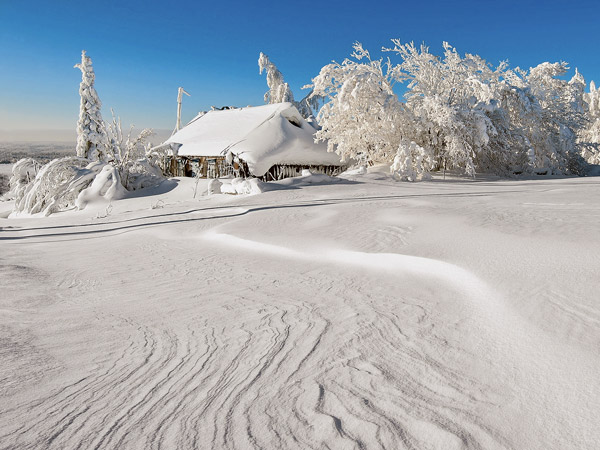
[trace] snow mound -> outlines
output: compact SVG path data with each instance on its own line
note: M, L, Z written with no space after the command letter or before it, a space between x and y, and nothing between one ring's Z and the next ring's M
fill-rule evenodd
M281 186L300 187L304 186L313 185L329 184L336 183L341 181L339 178L320 173L313 173L308 169L304 169L301 176L297 177L288 178L281 180L269 183L269 185L277 186Z
M261 181L257 178L250 178L246 179L242 178L226 179L221 180L220 192L212 192L211 187L212 179L208 186L208 193L221 193L237 195L254 195L270 191L292 189L298 188L311 185L323 185L336 183L342 180L335 177L331 177L325 174L311 172L309 169L304 169L301 176L288 178L281 180L269 182L265 182Z
M157 166L152 164L149 160L145 158L128 161L120 167L122 183L128 191L134 191L157 186L165 180L161 170Z
M211 179L208 184L208 189L207 187L208 194L220 194L221 192L221 187L223 183L222 183L217 179Z
M363 175L367 174L367 168L365 165L361 165L356 168L350 169L349 169L343 172L343 175Z
M268 184L259 180L255 178L244 179L242 178L234 178L228 183L223 183L221 188L221 192L231 194L237 194L254 195L259 194L268 190Z
M118 170L110 164L107 164L102 167L93 180L90 186L80 192L75 202L75 206L79 209L84 209L88 204L108 201L124 197L126 193L126 189L122 186ZM100 164L92 164L94 169Z

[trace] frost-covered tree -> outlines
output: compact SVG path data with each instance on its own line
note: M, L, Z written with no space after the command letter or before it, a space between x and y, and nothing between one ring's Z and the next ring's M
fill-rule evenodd
M285 82L282 74L276 66L270 60L268 56L261 52L258 59L259 71L260 74L266 71L267 83L269 89L264 96L265 103L271 104L285 102L294 102L294 97L289 85Z
M293 104L304 118L307 119L314 116L314 112L319 108L320 97L314 95L312 91L307 94L302 100L298 102L294 100L294 96L288 84L284 80L283 75L276 66L269 58L268 56L261 52L258 59L259 73L266 72L267 82L269 89L264 95L264 99L265 103L270 104L285 102L289 102Z
M457 168L473 176L476 169L506 172L514 168L516 163L523 160L523 149L519 147L509 148L506 144L515 142L510 137L513 130L509 123L509 117L501 112L498 99L503 96L503 91L510 90L502 78L506 67L504 63L494 69L484 60L477 55L466 54L463 58L449 43L443 43L444 51L443 57L434 56L425 45L417 47L412 43L405 44L393 39L394 47L384 50L396 52L402 59L397 72L399 79L407 81L406 106L414 115L416 124L409 134L416 143L432 152L436 161L436 169Z
M494 68L478 55L462 54L445 42L442 57L432 54L425 45L403 44L398 40L392 40L394 47L382 49L394 53L402 59L399 65L372 59L359 43L354 48L353 59L325 66L314 80L314 92L327 99L319 115L321 129L317 137L329 140L329 147L344 156L368 155L370 159L394 164L396 176L403 179L415 179L414 175L427 170L458 169L472 176L477 170L505 175L530 171L573 174L582 173L585 165L581 156L584 146L577 138L585 122L585 115L593 101L584 94L585 82L578 71L570 81L562 79L568 66L564 63L544 63L525 71L518 68L511 70L505 62ZM393 89L394 83L406 83L406 92L402 103L396 98Z
M79 118L77 126L77 146L76 148L77 156L91 160L102 160L105 155L105 144L106 140L104 124L100 113L101 104L94 86L95 76L92 64L92 60L87 56L85 51L82 51L81 62L73 67L81 69L82 75L82 79L79 90L80 96L80 109Z
M330 152L335 151L345 160L352 159L366 159L373 162L390 161L395 155L402 138L402 124L406 113L393 90L394 78L394 69L389 61L372 60L368 51L363 48L360 43L354 45L353 59L346 59L341 63L334 62L322 68L318 76L313 79L313 93L326 100L317 117L321 128L315 135L318 140L326 141Z
M582 155L587 162L593 164L600 164L600 88L596 88L594 81L590 81L589 93L584 93L585 110L586 118L586 123L580 134L580 139L582 147Z
M535 122L525 127L525 132L531 143L535 158L534 165L539 168L547 168L556 173L577 173L582 172L580 150L577 144L577 132L584 122L582 99L582 87L585 83L578 73L570 83L561 78L568 71L568 64L564 62L554 63L544 62L535 67L530 68L528 72L521 72L525 87L529 90L534 98L535 111L534 118Z

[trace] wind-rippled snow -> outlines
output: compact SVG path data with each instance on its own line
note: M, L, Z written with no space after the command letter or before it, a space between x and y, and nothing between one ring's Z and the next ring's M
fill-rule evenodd
M600 414L600 306L598 299L600 203L596 178L511 182L432 182L409 184L357 177L357 181L269 192L255 196L212 196L193 201L189 182L157 198L121 200L103 215L85 211L35 219L1 220L0 300L0 448L194 448L595 449L600 441L598 418Z

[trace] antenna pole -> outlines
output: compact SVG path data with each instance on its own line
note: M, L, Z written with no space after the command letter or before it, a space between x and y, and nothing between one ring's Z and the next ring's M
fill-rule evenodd
M177 112L177 121L175 129L173 132L173 134L180 130L181 128L181 114L182 102L183 94L190 96L190 94L185 91L182 87L178 87L178 94L177 101L178 105Z

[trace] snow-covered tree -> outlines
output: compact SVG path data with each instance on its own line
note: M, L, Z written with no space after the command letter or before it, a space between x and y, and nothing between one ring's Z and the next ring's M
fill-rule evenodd
M600 164L600 88L596 88L594 81L590 81L589 93L584 93L586 123L580 134L580 142L582 146L582 155L587 162L591 164Z
M354 45L353 59L346 59L341 63L334 62L322 68L318 76L313 79L313 94L325 98L325 103L319 112L318 119L321 128L316 134L316 138L327 142L328 150L337 152L344 160L365 158L374 162L391 161L396 153L402 138L402 124L405 111L393 90L394 70L389 61L373 60L360 43Z
M583 80L578 73L570 83L561 78L569 70L566 62L552 63L544 62L526 72L521 72L525 88L529 90L534 98L535 112L532 116L534 122L525 127L525 133L531 143L535 158L535 166L539 168L547 168L556 173L578 173L582 170L581 163L580 149L577 144L577 132L584 122L582 101L580 99Z
M467 54L463 57L448 43L443 43L444 53L441 58L430 53L429 48L423 45L418 48L412 43L405 44L393 39L394 47L384 50L396 52L402 59L397 72L399 80L407 80L406 107L414 114L416 125L408 134L418 145L430 149L436 160L436 168L456 168L472 175L479 169L507 172L514 168L516 162L523 160L523 148L511 148L507 146L512 129L508 121L509 117L500 111L499 99L505 90L510 90L502 78L507 65L503 63L494 69L478 55Z
M105 156L105 144L106 140L104 124L100 113L101 104L94 86L95 76L92 64L92 60L87 56L85 51L82 51L81 62L73 67L81 69L82 75L82 79L79 90L80 96L80 109L79 118L77 126L77 156L91 160L102 160Z
M266 72L267 82L269 89L264 95L264 99L265 103L270 104L285 102L289 102L293 104L304 118L307 119L314 116L314 111L318 110L319 106L320 98L311 91L299 102L294 100L294 96L288 84L284 80L283 75L267 55L261 52L258 59L259 73Z
M285 82L282 74L276 66L270 60L268 56L261 52L258 59L259 71L260 74L266 71L267 83L269 89L264 96L265 103L271 104L285 102L294 102L294 97L289 85Z
M394 46L382 50L393 52L402 59L396 66L389 60L372 60L359 43L354 46L353 59L327 65L313 81L315 93L324 97L326 101L319 114L321 129L316 137L328 140L330 150L334 149L344 157L367 155L371 160L391 163L397 176L404 179L412 178L430 166L435 170L455 168L472 176L477 170L505 175L529 171L574 174L582 173L585 165L581 156L585 146L578 139L590 104L595 103L590 94L584 94L585 82L578 71L569 82L561 78L567 71L566 63L543 63L527 71L518 68L511 70L505 62L494 68L478 55L462 54L445 42L442 57L432 54L425 45L403 44L398 40L392 40ZM406 83L405 103L401 102L394 95L394 83ZM586 136L595 136L592 129Z

